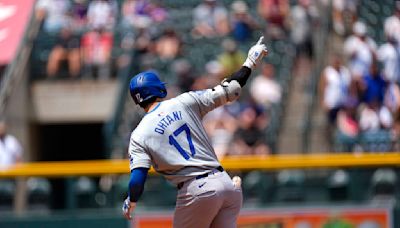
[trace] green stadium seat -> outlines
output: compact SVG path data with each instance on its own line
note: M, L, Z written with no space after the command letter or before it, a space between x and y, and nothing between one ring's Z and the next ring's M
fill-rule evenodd
M16 189L15 182L12 180L0 180L0 210L11 210L12 208L14 196L14 193Z
M52 191L50 182L47 179L43 178L32 178L34 177L27 179L28 200L28 204L30 209L35 209L33 210L42 209L49 209L50 205L50 198Z
M77 207L80 208L92 208L96 206L97 206L95 202L95 195L97 190L97 186L95 181L93 179L84 176L77 179L74 184L74 193L77 200Z
M276 197L279 202L300 202L305 200L305 174L303 170L282 170L277 175L277 182Z
M244 194L244 203L248 206L257 206L266 204L272 201L273 195L273 186L274 182L272 174L261 171L252 171L243 175L242 187Z
M350 179L348 173L344 170L335 170L329 177L327 182L327 186L329 193L329 200L334 201L343 201L348 199L349 195L349 183Z
M177 188L168 182L164 177L158 175L156 176L149 176L146 181L145 186L146 191L143 194L141 200L143 206L150 207L170 207L175 205L176 195Z
M379 196L394 196L396 192L396 185L398 181L398 179L397 175L394 170L386 168L381 168L377 170L376 170L372 176L371 179L371 187L372 193L374 197Z

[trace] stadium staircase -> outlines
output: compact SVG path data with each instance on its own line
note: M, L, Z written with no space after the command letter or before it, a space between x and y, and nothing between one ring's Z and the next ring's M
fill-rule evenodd
M315 32L313 33L314 57L313 67L309 75L305 93L306 93L306 111L303 113L302 138L301 152L305 153L316 152L322 153L329 151L329 143L326 138L325 116L319 105L318 96L318 87L321 73L325 64L328 53L327 47L330 47L328 43L330 18L321 16L319 25ZM330 7L326 8L319 6L321 11L320 15L330 15Z

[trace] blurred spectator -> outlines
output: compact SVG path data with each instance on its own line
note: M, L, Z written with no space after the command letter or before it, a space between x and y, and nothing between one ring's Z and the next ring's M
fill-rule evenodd
M5 168L13 165L22 161L22 157L23 149L21 145L17 139L13 136L9 134L7 134L7 127L5 122L4 121L0 121L0 168Z
M333 29L338 35L343 36L347 36L350 32L351 34L351 26L354 22L356 20L357 14L357 4L358 0L336 0L332 1L332 11L333 25Z
M226 35L229 31L228 13L225 7L218 5L216 0L203 0L203 2L194 9L193 14L193 19L194 27L192 33L195 37L209 37L222 36Z
M36 18L40 21L44 21L44 29L46 32L55 34L59 32L63 28L69 25L71 20L68 14L71 6L70 1L60 0L39 0L36 5Z
M72 18L72 22L74 26L74 30L77 31L82 31L86 28L87 22L87 17L88 5L86 0L74 0L74 2L72 6L72 10L71 14Z
M224 51L221 55L218 56L218 62L221 64L222 68L222 73L221 75L223 78L229 76L237 70L243 63L246 57L246 55L238 49L237 44L232 39L226 38L228 39L223 40L222 44Z
M339 110L337 118L337 128L341 138L343 142L344 140L349 147L344 150L346 151L352 151L352 147L353 147L357 139L357 137L359 133L359 127L358 122L356 116L356 112L357 106L358 104L351 101L349 101L344 104L340 110Z
M311 58L313 53L312 38L311 33L313 21L318 15L318 12L315 6L316 5L312 5L311 0L298 0L299 4L296 5L291 8L290 15L291 35L291 39L296 46L297 53L301 54L303 53L307 55L307 56Z
M398 43L400 43L400 1L398 0L395 3L395 10L393 15L387 18L384 22L384 32L386 36L386 37L390 37L394 38L397 42Z
M79 38L72 34L72 31L67 27L62 29L57 40L56 44L50 52L48 61L47 66L47 71L48 77L53 78L59 70L62 61L68 61L69 73L71 77L75 78L79 76L81 66L80 61L80 45Z
M150 26L149 22L147 22L143 21L143 24L140 24L140 28L139 26L137 32L135 35L134 49L140 54L144 54L150 51L151 50L152 42L152 35L149 30L149 26Z
M145 9L148 4L149 4L148 1L142 0L144 1L136 0L125 0L122 6L122 23L124 27L137 27L136 23L141 21L144 20L150 20L149 15L146 14Z
M118 13L118 9L117 4L114 0L95 0L91 1L88 7L87 17L88 19L88 24L91 29L96 28L94 29L100 28L109 30L113 30L115 25L116 19Z
M378 69L377 62L375 61L374 60L370 67L370 71L366 74L363 76L361 84L362 100L364 102L369 103L373 101L376 101L380 103L383 103L383 101L387 85L386 81L383 78L381 74Z
M195 77L193 73L193 68L191 64L185 59L180 59L176 61L172 64L172 69L176 76L177 80L177 84L182 92L186 92L190 91L194 82Z
M390 82L400 83L400 47L398 41L392 36L387 36L387 42L381 46L378 50L377 55L378 60L382 62L383 64L383 75L386 80Z
M384 105L390 110L393 115L397 116L400 106L400 89L398 85L397 84L392 82L388 84L385 92L384 99Z
M285 26L286 19L289 13L289 4L288 0L260 0L258 3L258 12L261 17L268 23L266 28L266 32L271 38L276 39L282 38L285 34Z
M148 7L147 6L147 11L153 21L159 23L164 21L168 18L168 14L166 10L162 6L162 1L160 0L152 0Z
M121 69L128 66L131 62L132 57L132 50L134 49L135 45L135 37L133 32L126 32L123 36L120 43L121 54L117 57L117 65L118 69Z
M337 113L347 98L347 96L351 82L351 76L349 70L342 63L340 56L336 55L332 58L332 63L324 69L321 78L320 90L322 106L326 112L327 117L329 125L333 125L336 121Z
M274 78L275 76L275 70L273 65L268 63L263 63L261 67L261 74L255 77L250 86L250 92L252 96L257 103L266 107L269 107L273 103L279 103L281 99L282 94L282 90L280 84L276 82Z
M266 114L262 112L262 108L252 106L248 106L239 114L238 121L238 127L234 134L233 144L229 151L228 155L266 155L270 153L268 146L265 143L265 137L264 130L267 124L267 119Z
M157 56L158 56L162 59L175 59L178 55L180 51L181 45L181 41L179 37L173 28L166 28L160 38L156 41L155 45L156 51Z
M81 45L84 65L85 69L84 76L90 78L97 76L97 78L106 79L110 77L111 71L111 53L113 45L113 34L104 30L100 28L90 31L83 35ZM97 71L97 74L93 73Z
M253 30L257 29L258 25L254 18L248 13L248 7L246 3L244 1L240 0L236 0L231 4L232 12L231 20L232 34L233 38L238 42L243 42L251 38Z
M220 107L215 110L206 115L206 116L203 120L206 131L209 136L216 154L219 159L222 159L229 151L229 146L232 141L234 133L237 127L237 122L235 118L229 113L225 107Z
M377 131L381 129L388 129L392 127L393 122L393 118L388 108L382 105L379 101L375 99L365 105L361 106L360 116L359 118L360 130L364 132L370 132Z
M208 62L205 66L205 75L202 75L194 80L191 90L200 90L212 87L221 82L221 78L223 77L221 73L223 69L221 65L218 61L213 60Z
M367 36L367 27L363 22L357 21L353 26L353 35L346 39L344 46L344 52L349 59L349 67L353 77L358 78L368 73L371 64L376 50L376 43L372 39Z
M140 27L139 23L143 23L143 21L147 21L148 23L157 22L162 22L167 18L167 14L166 10L161 7L158 2L155 1L151 2L147 0L125 0L122 7L122 23L124 27L136 27L134 28Z

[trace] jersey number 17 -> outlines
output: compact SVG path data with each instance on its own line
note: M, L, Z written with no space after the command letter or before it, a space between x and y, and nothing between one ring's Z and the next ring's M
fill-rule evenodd
M171 134L169 137L169 144L174 146L183 157L187 160L191 159L190 158L189 153L182 148L182 147L175 138L176 137L183 132L187 133L186 134L186 137L189 145L190 151L191 156L193 157L195 154L195 149L192 141L190 129L186 123L185 123Z

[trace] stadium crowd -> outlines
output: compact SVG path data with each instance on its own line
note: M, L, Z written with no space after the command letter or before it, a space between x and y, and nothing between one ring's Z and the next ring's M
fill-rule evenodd
M257 2L205 0L196 2L197 6L191 9L189 29L184 27L187 21L174 21L175 15L183 12L176 12L164 6L165 2L156 0L90 0L39 0L36 6L36 17L43 22L42 31L57 38L55 44L49 52L46 70L48 79L59 78L61 69L65 62L68 67L68 77L76 79L106 79L113 78L118 69L129 66L132 61L138 62L141 70L156 69L170 85L169 95L173 96L185 91L202 89L211 87L236 70L244 60L246 53L242 52L242 48L248 46L254 34L264 33L269 40L284 40L296 46L297 59L306 59L312 62L313 55L312 28L317 25L320 12L318 7L330 5L328 1L296 0L261 0ZM346 147L339 150L370 150L356 145L364 138L377 134L383 138L390 137L390 142L394 142L400 135L400 118L399 114L400 100L400 50L399 46L400 22L400 6L398 2L392 16L386 19L383 26L386 40L379 46L368 34L368 27L358 16L359 1L355 0L345 1L332 1L332 32L343 40L343 48L332 54L329 61L320 78L321 104L326 113L328 124L328 139ZM265 129L268 128L271 118L269 113L271 105L280 103L284 92L282 86L276 79L276 66L267 61L255 74L247 95L239 102L210 114L205 121L206 127L220 156L227 154L267 154L273 152L266 141ZM221 48L201 61L194 52L196 41L200 45L215 42ZM391 150L393 145L377 150ZM297 61L299 65L308 65L303 62ZM203 52L210 51L205 46Z
M36 18L42 22L42 32L57 38L55 44L49 51L46 69L47 79L61 78L62 67L67 65L68 77L72 79L107 79L112 78L117 70L130 65L131 61L138 61L141 70L153 69L159 71L164 80L170 84L169 92L171 96L190 90L198 90L211 87L240 67L246 55L241 49L250 45L252 38L264 33L269 40L279 40L286 39L295 45L299 53L304 53L308 58L312 57L311 29L316 13L315 3L308 0L301 0L291 5L289 0L270 1L262 0L257 2L205 0L197 2L190 15L191 24L189 29L181 29L172 16L179 13L163 7L163 1L151 0L95 0L91 1L79 0L39 0L36 6ZM276 65L266 62L260 68L260 72L253 72L254 78L244 99L227 107L222 108L211 114L205 119L205 124L219 156L239 154L268 154L272 152L266 141L265 131L270 121L269 111L272 104L280 104L283 90L275 75ZM220 52L206 59L204 65L190 60L192 54L189 46L205 40L218 43ZM178 22L184 24L185 20Z
M342 5L334 5L333 18L333 31L344 40L341 50L337 50L332 54L330 62L322 72L320 83L321 95L321 104L326 113L329 127L330 138L338 144L344 145L344 147L335 149L346 151L392 151L398 147L397 141L400 135L400 34L400 1L396 2L393 15L385 19L383 25L376 25L383 27L385 40L379 45L368 34L368 26L361 20L357 18L356 1L343 1ZM343 18L344 11L348 15L346 22Z

